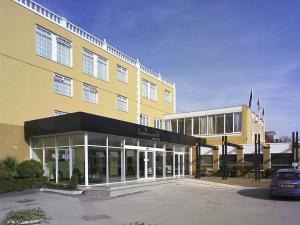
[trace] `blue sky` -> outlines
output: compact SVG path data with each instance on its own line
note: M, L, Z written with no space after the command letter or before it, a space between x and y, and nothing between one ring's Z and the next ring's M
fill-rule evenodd
M275 130L278 135L290 135L290 131L300 129L300 28L300 1L255 0L251 1L241 0L232 1L218 0L162 0L158 1L134 0L111 0L87 1L55 0L38 0L38 2L102 39L106 39L109 44L140 60L142 64L163 75L177 84L177 111L179 112L243 104L248 104L251 87L254 87L254 100L257 101L258 93L261 97L261 101L265 106L267 130Z

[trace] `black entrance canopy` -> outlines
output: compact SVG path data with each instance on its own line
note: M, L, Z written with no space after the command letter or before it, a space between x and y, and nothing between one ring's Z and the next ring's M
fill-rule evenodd
M96 115L83 112L76 112L63 115L34 120L25 122L24 126L25 132L25 139L28 143L29 137L62 133L81 131L107 134L127 137L143 139L171 143L194 146L198 143L205 143L205 139L202 139L191 136L183 135L176 133L154 128L118 120Z

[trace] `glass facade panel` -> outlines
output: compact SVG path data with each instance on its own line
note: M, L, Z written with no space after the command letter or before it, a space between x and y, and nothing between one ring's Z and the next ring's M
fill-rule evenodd
M184 157L184 165L185 175L190 175L190 154L185 154Z
M68 182L70 178L69 161L69 149L67 148L61 148L59 149L58 150L58 181L61 182Z
M163 148L164 147L164 143L162 142L157 142L155 144L157 149L158 148Z
M216 115L216 133L219 134L223 134L224 132L224 114L218 114L220 115Z
M141 178L145 178L145 161L146 153L144 151L140 151L139 154L139 177Z
M192 118L185 118L185 135L192 135Z
M55 137L53 136L51 137L45 137L44 140L44 146L47 147L55 147Z
M120 182L121 180L121 163L122 153L121 149L117 149L109 148L109 182L111 183L116 182Z
M152 152L147 152L147 178L153 177L154 175L154 162L153 164L154 157L154 153Z
M32 148L42 148L43 146L43 139L41 138L31 138L31 144Z
M213 167L213 156L211 155L201 155L201 166L202 168L205 167L208 169L212 169Z
M123 137L115 136L109 136L108 139L108 146L119 147L123 147L124 145L124 139Z
M173 175L173 152L166 152L166 169L165 167L166 172L166 176L168 177L172 177Z
M195 135L199 135L200 134L199 130L199 126L200 120L199 122L199 117L194 117L193 120L193 134Z
M215 117L213 114L212 116L208 116L207 119L208 120L207 123L208 134L215 134L215 126L216 128L215 124L216 125L215 121Z
M125 141L125 145L129 145L136 146L138 145L138 139L132 138L127 138L126 136Z
M73 134L71 135L72 145L84 145L84 134L82 133L78 133L80 134Z
M241 132L242 130L242 113L234 113L234 132Z
M72 163L73 167L72 174L77 175L79 179L79 184L84 185L85 181L85 164L84 151L84 147L73 147L72 150Z
M177 119L173 119L175 120L171 120L171 122L172 132L176 132L177 134Z
M200 134L207 134L207 117L205 116L201 117L200 118Z
M58 135L60 136L56 136L56 145L59 146L69 146L69 135Z
M44 175L50 179L50 180L55 181L56 177L56 162L55 149L53 148L46 148L45 151L45 160L44 171Z
M178 119L178 133L180 134L184 134L184 119L182 118L183 119Z
M88 150L88 171L89 175L88 176L88 180L89 184L106 183L106 148L104 147L90 147L89 145Z
M107 141L107 135L95 133L88 133L88 145L95 145L102 146L106 146L107 144L106 139Z
M233 131L233 114L231 113L227 114L225 114L225 132L228 133L232 133Z
M140 139L139 142L139 146L148 147L154 147L155 142L150 140L146 140Z
M33 159L41 163L43 163L43 150L42 148L40 149L33 149Z
M137 178L137 150L126 149L125 152L125 165L126 167L125 172L126 180L136 180Z
M271 163L272 169L277 169L290 167L292 160L292 154L290 153L271 153Z
M156 177L159 178L163 177L163 152L157 151L156 154Z

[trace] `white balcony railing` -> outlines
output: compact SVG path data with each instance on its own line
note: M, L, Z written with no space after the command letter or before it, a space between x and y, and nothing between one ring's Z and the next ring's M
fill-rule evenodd
M122 52L115 48L107 44L105 40L103 41L81 28L70 22L65 19L39 4L31 0L13 0L16 2L39 15L51 21L77 35L84 39L101 48L109 52L119 58L134 66L137 66L138 61ZM141 71L150 76L161 81L162 82L173 87L174 87L174 83L164 78L159 74L149 69L142 65L141 66Z

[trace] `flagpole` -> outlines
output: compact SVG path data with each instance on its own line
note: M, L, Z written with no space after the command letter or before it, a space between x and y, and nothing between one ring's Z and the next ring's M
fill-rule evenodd
M252 104L253 92L253 88L252 86L251 90L249 102L250 109L251 115L251 144L253 144L253 136L254 130L253 121L253 117Z

